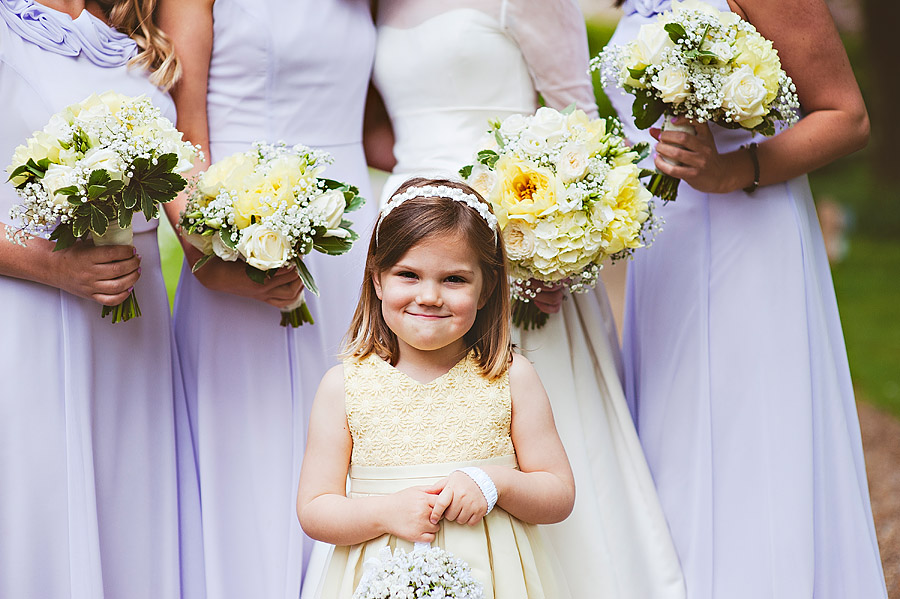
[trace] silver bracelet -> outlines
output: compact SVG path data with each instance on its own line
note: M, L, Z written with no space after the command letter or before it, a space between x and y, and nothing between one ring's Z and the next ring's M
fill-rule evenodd
M481 491L487 503L487 510L486 514L491 512L498 500L498 492L495 484L488 474L482 469L478 467L464 467L457 470L462 472L471 478L477 485Z

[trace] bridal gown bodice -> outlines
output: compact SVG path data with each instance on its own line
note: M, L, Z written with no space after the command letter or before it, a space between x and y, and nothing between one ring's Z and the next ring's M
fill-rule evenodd
M406 179L413 175L458 177L459 167L471 162L491 119L535 112L540 100L559 110L573 103L593 116L597 113L588 69L588 52L583 18L575 0L455 0L387 0L379 3L374 83L381 94L394 129L397 164L385 187L382 201ZM677 560L627 408L619 377L619 352L606 293L602 286L593 292L569 297L544 328L534 331L516 331L517 344L534 364L550 396L556 424L573 468L578 489L575 508L567 522L542 528L560 561L573 596L676 599L684 596Z

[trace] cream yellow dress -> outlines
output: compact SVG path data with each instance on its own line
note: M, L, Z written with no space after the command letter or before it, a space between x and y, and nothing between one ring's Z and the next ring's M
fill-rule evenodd
M390 494L412 486L433 484L458 468L466 466L495 465L518 466L510 435L511 407L508 374L492 381L481 375L477 361L471 353L444 375L427 384L419 383L376 356L344 363L345 401L347 418L353 442L350 473L350 497ZM536 526L519 521L497 506L478 524L472 527L444 521L433 545L443 548L469 564L476 579L484 585L485 599L509 599L570 598L554 558ZM413 549L411 542L387 534L358 545L335 547L316 596L329 599L349 599L360 582L366 560L376 558L381 547Z

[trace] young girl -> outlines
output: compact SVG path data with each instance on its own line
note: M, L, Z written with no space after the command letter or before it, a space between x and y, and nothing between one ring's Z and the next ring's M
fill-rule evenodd
M468 563L485 588L485 597L520 599L527 597L569 597L534 524L561 522L570 512L574 502L574 480L553 420L548 398L532 365L511 350L505 254L496 219L485 202L468 186L450 181L414 179L401 186L384 207L370 243L360 300L350 329L345 363L329 370L319 388L312 411L306 456L301 472L298 499L299 520L308 536L337 545L316 596L349 599L360 580L365 562L385 546L411 549L416 541L436 544ZM348 468L351 482L349 494L345 492Z

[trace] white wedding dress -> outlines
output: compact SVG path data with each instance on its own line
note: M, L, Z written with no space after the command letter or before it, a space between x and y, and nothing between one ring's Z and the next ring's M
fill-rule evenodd
M540 94L546 104L561 109L574 102L590 114L597 114L588 69L588 54L583 18L574 0L381 0L379 7L374 82L384 99L396 136L394 152L398 162L384 189L388 195L410 176L455 175L460 167L470 162L490 119L535 112ZM576 476L577 494L575 510L565 522L544 528L565 571L573 596L633 599L673 599L685 596L682 575L667 526L622 392L619 350L606 292L601 286L594 292L568 297L561 309L540 331L519 331L518 345L534 363L549 394L557 425Z

